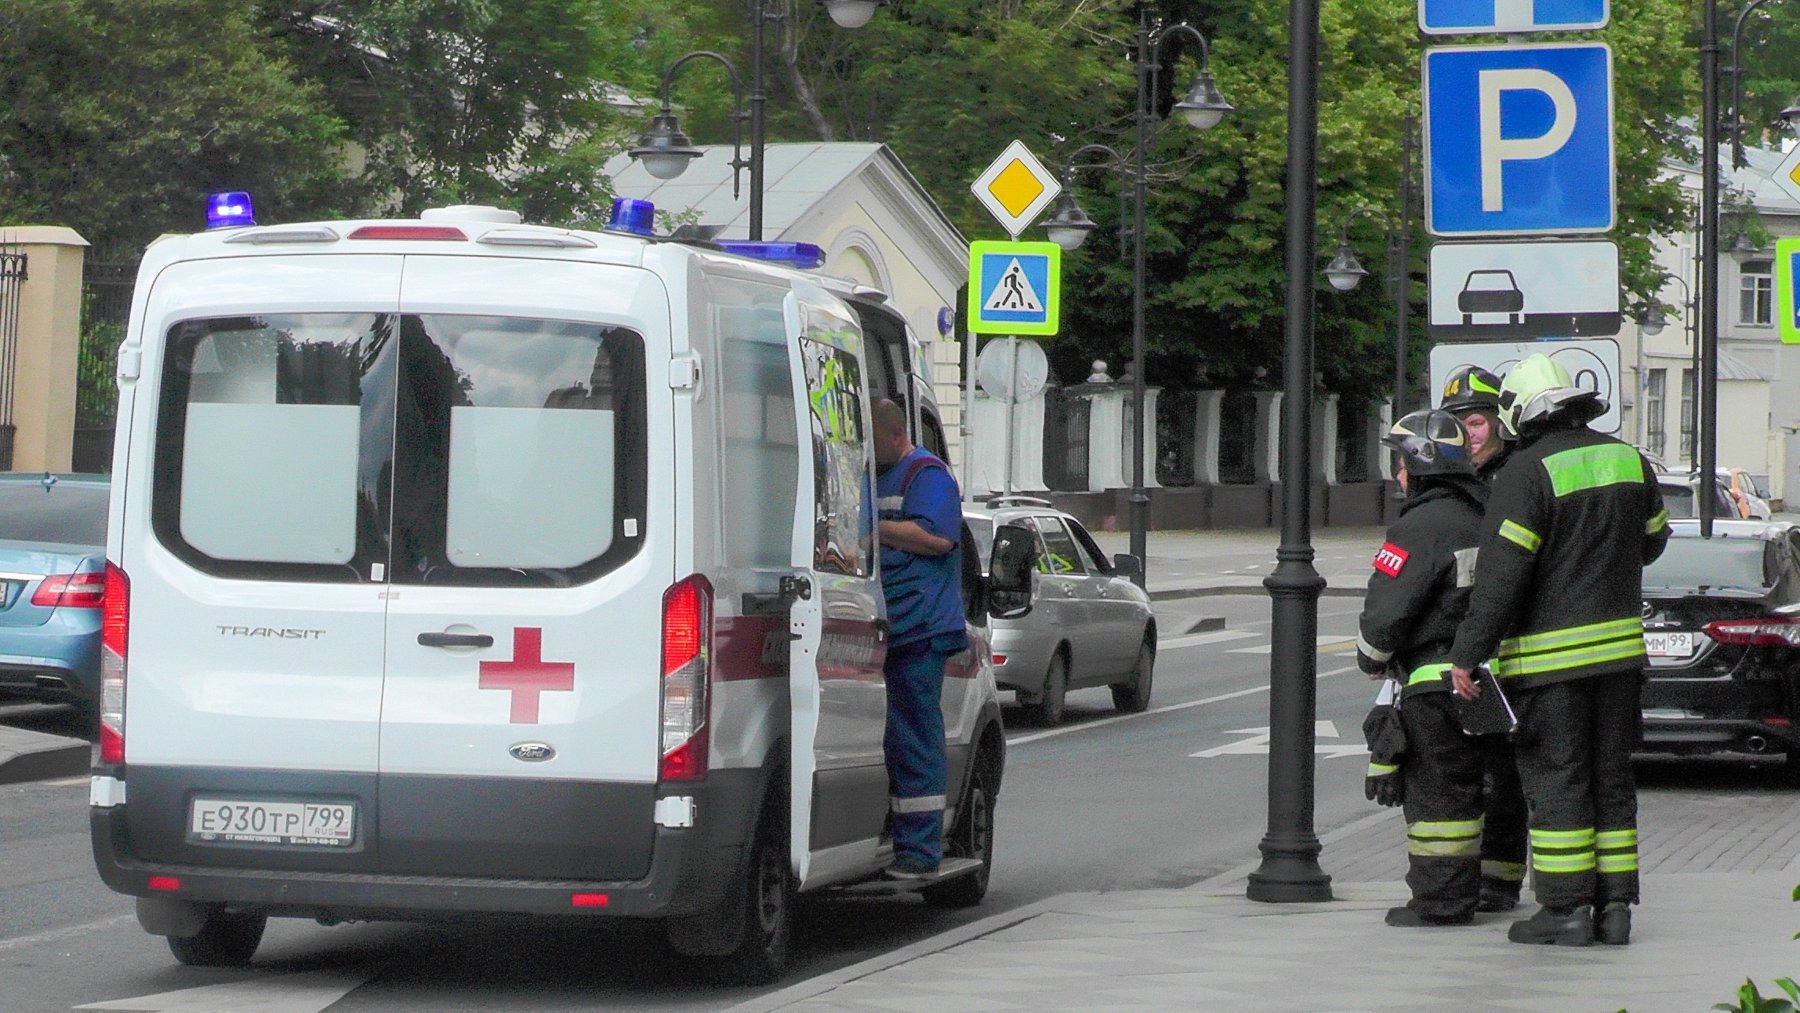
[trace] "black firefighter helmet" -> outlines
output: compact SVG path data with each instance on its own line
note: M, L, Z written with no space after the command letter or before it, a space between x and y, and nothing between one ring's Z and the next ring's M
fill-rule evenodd
M1498 415L1500 408L1501 379L1486 369L1473 365L1461 367L1451 374L1443 390L1440 408L1445 411L1458 412L1480 409L1486 409Z
M1454 413L1440 409L1423 409L1404 415L1381 440L1396 451L1410 475L1418 477L1453 475L1475 475L1468 434Z

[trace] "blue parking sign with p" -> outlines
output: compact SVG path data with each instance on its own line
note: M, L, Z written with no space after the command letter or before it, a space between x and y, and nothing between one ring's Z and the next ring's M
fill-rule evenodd
M971 333L1025 336L1047 336L1056 334L1060 324L1060 275L1061 247L1049 242L979 241L970 244L970 271L968 289L968 328Z
M1611 230L1616 218L1611 49L1603 43L1510 46L1471 46L1431 49L1425 55L1423 75L1428 230L1438 236L1593 233Z

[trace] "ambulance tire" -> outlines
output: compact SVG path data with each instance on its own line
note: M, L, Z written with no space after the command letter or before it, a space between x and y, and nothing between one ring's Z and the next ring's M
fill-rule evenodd
M975 906L983 900L988 888L993 861L996 796L992 753L984 748L975 759L955 824L945 839L945 857L980 858L983 864L979 870L921 890L921 895L930 906L941 908L963 908Z
M228 913L216 911L207 916L200 931L191 937L167 936L167 944L177 960L185 966L224 967L242 966L250 961L261 942L268 916L257 912Z
M1152 692L1155 657L1154 632L1148 632L1141 646L1131 678L1124 682L1111 685L1110 689L1116 710L1122 713L1132 714L1141 713L1148 709Z
M1067 648L1060 645L1053 655L1046 672L1042 690L1024 705L1024 710L1031 723L1040 727L1054 727L1063 721L1068 680L1069 658Z
M750 851L745 874L731 903L742 905L742 930L736 948L707 960L709 975L720 982L741 985L763 985L778 979L788 964L796 899L789 855L786 810L784 806L767 805Z

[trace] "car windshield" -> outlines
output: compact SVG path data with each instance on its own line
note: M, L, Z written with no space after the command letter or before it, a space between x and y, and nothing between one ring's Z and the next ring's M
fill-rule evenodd
M1644 587L1727 587L1745 589L1760 589L1768 586L1770 581L1766 575L1767 553L1763 541L1751 539L1677 537L1670 540L1661 556L1643 570Z
M47 488L40 482L0 485L0 538L18 542L99 545L105 544L108 498L106 486L58 482Z

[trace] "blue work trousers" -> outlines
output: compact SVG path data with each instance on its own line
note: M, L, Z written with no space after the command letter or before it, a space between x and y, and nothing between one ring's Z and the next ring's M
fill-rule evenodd
M888 649L886 661L887 717L884 747L890 790L893 846L896 860L936 867L941 859L947 772L946 741L941 706L942 686L950 641L962 638L935 637Z

